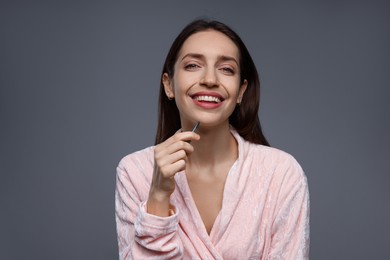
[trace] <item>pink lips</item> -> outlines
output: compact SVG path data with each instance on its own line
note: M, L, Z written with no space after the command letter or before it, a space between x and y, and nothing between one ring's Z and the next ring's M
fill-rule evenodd
M205 109L213 109L217 108L221 106L224 100L224 98L219 93L213 92L198 92L191 96L194 103L198 106ZM203 98L200 100L197 99L197 97L201 97L199 96L206 97L208 98ZM219 100L219 102L216 102L216 100Z

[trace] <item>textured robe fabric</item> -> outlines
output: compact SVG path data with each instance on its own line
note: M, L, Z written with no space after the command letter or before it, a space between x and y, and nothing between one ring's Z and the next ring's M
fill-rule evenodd
M116 220L120 259L308 259L309 249L309 197L307 180L301 167L291 155L277 149L251 143L246 141L232 129L232 133L238 144L238 158L228 173L224 189L222 207L209 235L206 230L191 194L184 171L175 174L176 188L171 197L171 203L175 208L172 216L160 217L146 213L146 206L154 165L154 146L125 156L120 162L117 168L116 205Z

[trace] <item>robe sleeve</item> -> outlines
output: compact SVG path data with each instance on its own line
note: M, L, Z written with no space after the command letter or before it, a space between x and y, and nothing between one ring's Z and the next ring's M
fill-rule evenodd
M271 230L271 246L268 259L309 259L309 210L309 194L307 180L305 175L300 165L291 157L287 166L281 182L278 199L275 210L276 213Z
M146 213L146 201L141 198L140 193L144 194L148 194L149 186L144 183L143 174L139 172L142 167L138 167L134 161L127 160L125 165L122 159L117 168L116 188L115 197L115 206L117 230L119 254L119 259L181 259L183 254L183 247L180 239L177 233L178 223L178 213L176 209L173 215L166 217L160 217Z

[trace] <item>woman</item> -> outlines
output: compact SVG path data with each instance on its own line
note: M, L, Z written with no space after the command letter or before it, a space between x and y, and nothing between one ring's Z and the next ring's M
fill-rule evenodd
M196 20L185 27L175 40L169 52L163 68L159 101L159 120L155 146L131 154L122 159L117 169L116 216L120 258L127 259L307 259L309 248L309 198L306 178L301 168L292 156L275 148L271 148L262 133L258 116L260 84L255 66L245 46L237 34L227 26L217 21ZM191 130L197 122L201 122L196 132Z

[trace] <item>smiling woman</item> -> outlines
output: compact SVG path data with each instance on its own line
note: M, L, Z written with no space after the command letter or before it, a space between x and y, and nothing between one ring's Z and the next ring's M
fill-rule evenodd
M116 210L117 229L120 255L122 259L307 259L309 250L309 197L306 177L300 166L292 156L282 151L270 147L262 132L258 115L260 95L260 86L256 68L245 46L237 34L224 24L216 21L196 20L183 29L172 45L164 65L160 87L159 120L155 146L130 154L122 159L117 169ZM198 121L197 133L190 131Z
M228 119L241 99L247 87L247 79L240 83L239 51L236 45L223 33L213 30L207 30L190 35L183 44L174 67L175 74L171 76L166 72L163 75L163 82L166 95L175 98L176 103L180 116L181 126L186 129L190 129L194 122L201 121L203 129L210 127L219 125L224 122L227 130L228 126Z

